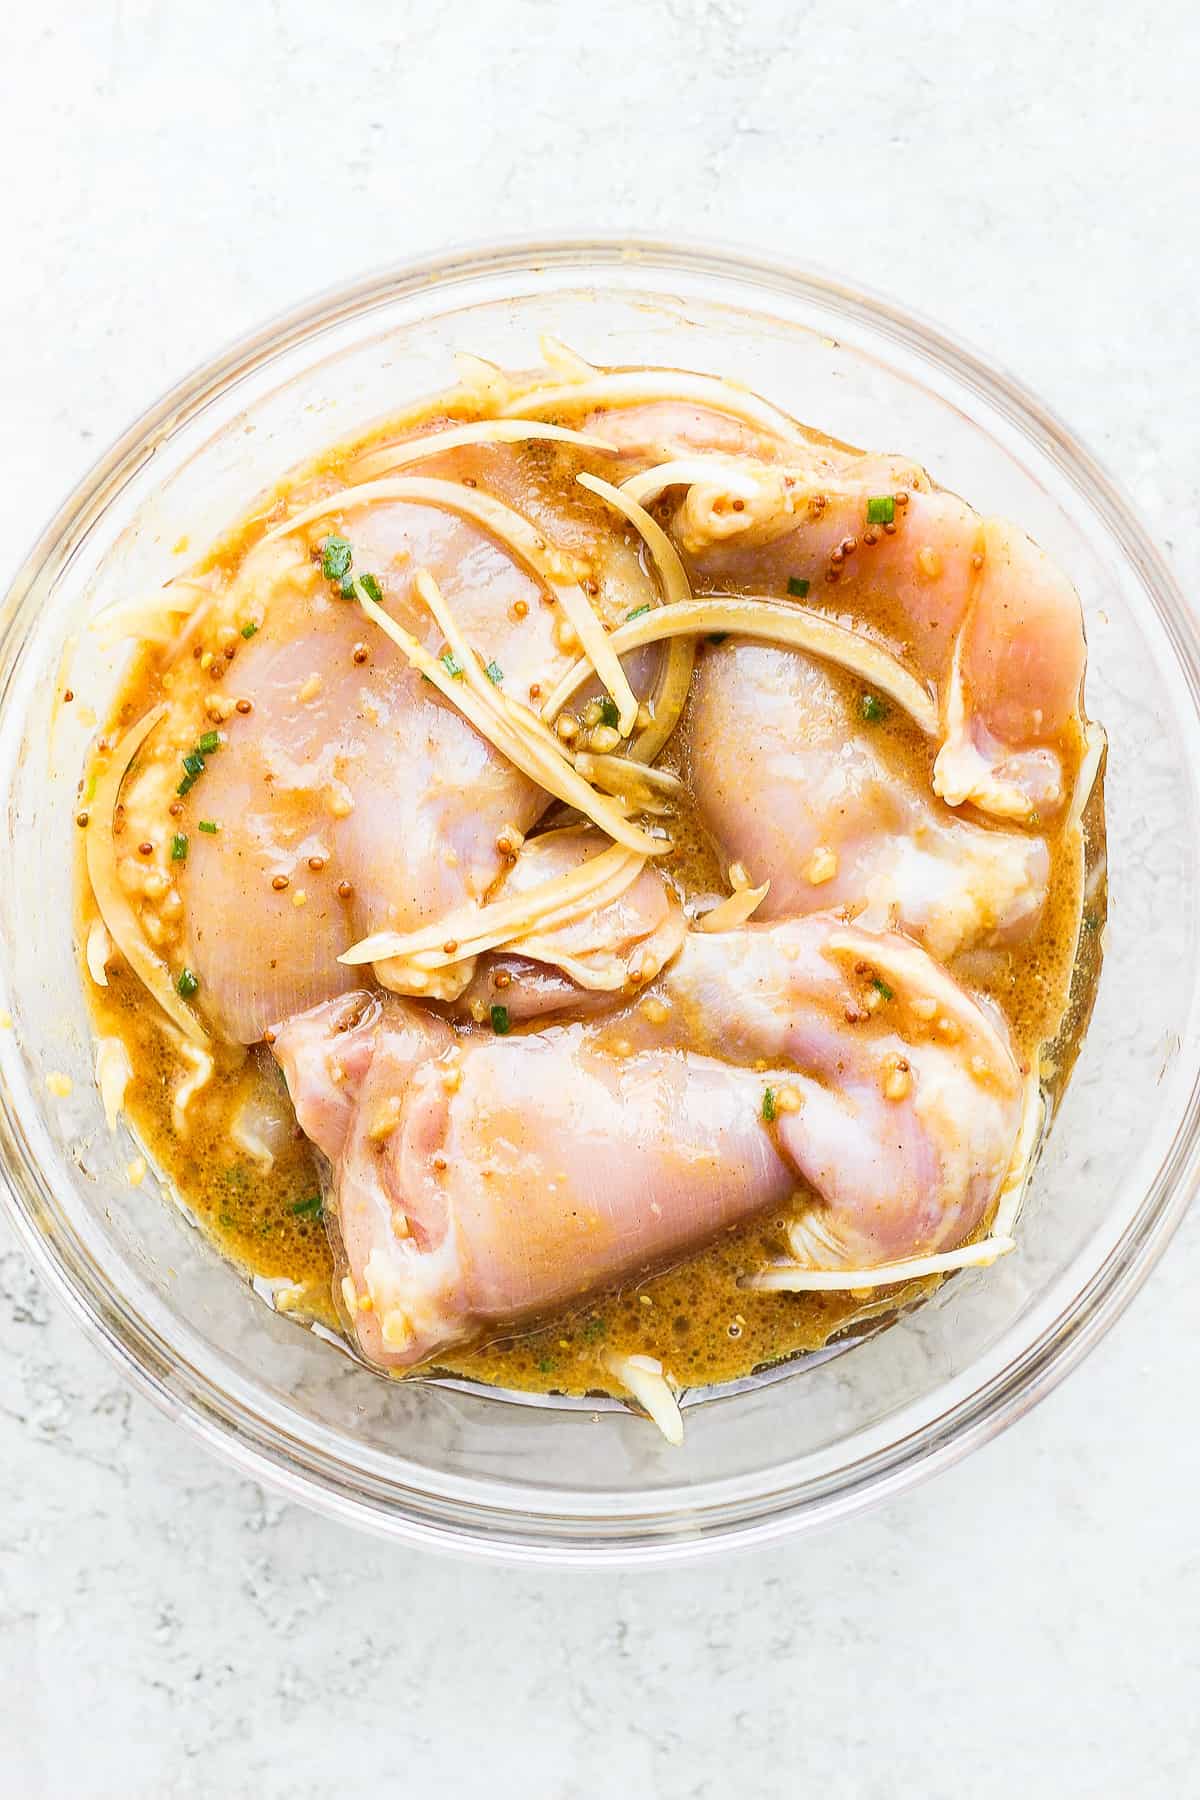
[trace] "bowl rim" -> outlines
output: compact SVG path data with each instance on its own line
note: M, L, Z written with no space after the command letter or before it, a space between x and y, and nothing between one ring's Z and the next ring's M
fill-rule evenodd
M99 1306L80 1249L49 1237L11 1168L26 1160L6 1112L0 1115L0 1195L40 1275L137 1390L243 1473L329 1515L401 1541L516 1563L625 1566L656 1564L772 1541L786 1533L856 1515L958 1460L1025 1414L1092 1350L1136 1294L1163 1252L1200 1184L1200 1071L1180 1107L1175 1133L1129 1222L1078 1292L1022 1351L921 1426L839 1470L741 1499L695 1503L713 1483L698 1485L686 1512L641 1519L622 1507L616 1535L597 1537L602 1521L573 1513L469 1502L470 1522L450 1515L464 1506L437 1494L442 1517L374 1498L309 1443L306 1469L297 1468L285 1437L270 1419L254 1419L194 1369L188 1384L177 1351L128 1308ZM462 281L544 267L589 269L645 264L649 277L678 272L806 298L854 317L933 360L978 392L1084 496L1140 575L1195 709L1200 716L1200 639L1175 578L1116 483L1074 435L1021 382L921 315L871 289L810 266L797 267L735 244L609 235L536 240L513 238L461 245L405 260L326 289L262 324L193 369L139 416L73 487L17 568L0 609L0 659L7 652L27 594L47 566L68 556L159 445L244 380L324 332L410 294Z

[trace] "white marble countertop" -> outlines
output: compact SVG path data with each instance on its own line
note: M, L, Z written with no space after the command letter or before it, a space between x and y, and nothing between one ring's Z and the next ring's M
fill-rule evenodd
M1197 18L1191 5L1012 0L957 9L851 0L628 0L587 10L543 0L154 4L154 0L46 0L7 19L0 114L6 181L0 564L11 566L68 486L146 402L225 341L332 280L420 251L486 235L618 229L728 237L840 269L936 317L1025 378L1117 470L1188 584L1200 575L1196 420ZM0 1786L25 1800L316 1795L350 1779L384 1793L568 1800L629 1793L684 1796L1170 1796L1197 1791L1200 1558L1197 1554L1200 1221L1190 1221L1129 1316L1047 1404L966 1464L862 1522L763 1554L656 1574L568 1576L461 1566L358 1537L246 1485L133 1395L49 1301L0 1222Z

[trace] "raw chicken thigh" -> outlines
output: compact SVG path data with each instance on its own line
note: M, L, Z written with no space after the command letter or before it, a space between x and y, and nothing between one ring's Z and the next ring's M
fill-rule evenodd
M944 961L963 948L1016 941L1036 927L1045 902L1050 859L1045 839L1002 829L987 829L958 817L915 783L823 666L801 653L764 645L732 643L708 652L697 670L688 774L702 817L729 860L743 863L755 882L771 882L757 916L778 917L832 907L849 907L867 923L899 925Z
M1021 1101L1021 1079L1002 1030L912 942L820 916L687 938L678 959L649 993L653 1006L608 1025L578 1023L511 1038L455 1034L402 1001L338 1000L278 1027L274 1044L301 1124L333 1165L332 1206L349 1272L342 1298L364 1354L384 1366L405 1366L434 1357L452 1344L544 1311L616 1278L642 1271L789 1196L799 1180L812 1192L796 1215L826 1266L884 1261L938 1250L970 1234L995 1196L1008 1167Z
M691 483L672 514L671 530L693 575L712 585L780 595L799 582L817 600L880 618L938 687L944 742L934 770L934 790L952 806L968 801L999 817L1024 819L1056 810L1066 797L1058 738L1078 713L1085 654L1079 599L1067 579L1024 533L1001 520L981 518L953 495L931 489L925 475L864 457L861 468L815 482L810 471L741 464L736 488L717 474Z

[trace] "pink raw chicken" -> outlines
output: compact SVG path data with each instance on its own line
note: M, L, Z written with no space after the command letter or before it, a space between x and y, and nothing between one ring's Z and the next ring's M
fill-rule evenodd
M926 475L865 455L825 482L809 470L740 463L739 477L752 488L733 490L717 469L712 478L691 482L671 512L670 529L694 577L705 586L783 595L799 580L809 584L810 603L853 608L878 619L938 687L944 742L934 769L934 790L952 806L968 801L1002 818L1052 812L1065 798L1057 740L1078 712L1085 652L1080 600L1066 577L1023 532L1001 520L982 518L954 495L931 489ZM872 498L892 516L873 524L869 509ZM895 504L895 492L907 494L906 504Z
M508 866L496 843L508 825L527 832L550 799L475 732L353 603L336 596L300 535L263 543L249 555L225 604L232 621L253 620L259 630L238 649L226 683L253 708L227 719L224 748L211 758L191 805L221 826L218 835L194 834L180 876L189 928L185 957L200 980L206 1016L223 1037L253 1042L273 1020L349 989L357 978L336 957L369 931L411 930L485 895ZM436 653L442 632L409 593L414 568L429 568L454 608L469 642L497 661L509 691L524 698L532 682L552 683L571 660L554 642L554 614L533 577L481 528L440 507L390 501L352 509L339 524L355 547L355 568L378 575L391 613ZM610 582L614 606L629 609L654 593L617 530L595 547L598 586Z
M458 1032L410 1003L349 995L280 1026L275 1045L301 1124L332 1164L333 1212L346 1264L342 1295L364 1356L383 1367L408 1369L486 1331L492 1335L604 1284L698 1247L718 1231L790 1196L799 1177L812 1188L801 1224L821 1261L876 1262L956 1245L980 1223L1006 1171L1018 1127L1021 1080L1001 1031L915 944L820 916L690 938L653 990L669 1016L655 1026L638 1007L602 1024L579 1023L510 1037ZM764 1121L764 1091L792 1089L797 1107ZM881 1007L877 979L892 997Z
M904 769L822 666L799 652L742 642L706 652L695 682L689 764L690 783L703 819L728 858L744 863L755 884L769 880L771 887L755 916L762 919L845 906L864 914L866 924L900 926L942 960L977 944L1015 943L1035 929L1045 904L1050 856L1044 839L1011 830L985 828L954 815Z

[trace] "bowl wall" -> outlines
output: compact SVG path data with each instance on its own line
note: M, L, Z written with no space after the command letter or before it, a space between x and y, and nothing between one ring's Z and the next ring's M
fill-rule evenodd
M13 1209L42 1266L133 1375L199 1433L256 1473L353 1520L412 1537L503 1554L578 1561L668 1556L824 1520L876 1498L992 1433L1060 1375L1127 1302L1186 1205L1196 1178L1198 721L1196 641L1178 592L1123 502L1066 432L1011 383L895 308L821 280L714 253L647 244L539 246L480 253L383 275L313 304L194 376L134 428L62 509L17 580L0 621L0 789L5 877L0 886L0 1000L14 1027L0 1033L0 1136ZM124 1176L133 1141L107 1132L92 1078L92 1045L70 938L77 771L118 669L87 634L87 619L116 598L149 591L182 568L294 462L418 395L449 384L455 350L529 366L545 330L601 363L662 363L729 374L838 438L913 455L981 510L1013 516L1068 570L1083 597L1089 640L1088 711L1107 726L1110 911L1105 967L1092 1026L1031 1188L1015 1256L950 1281L928 1304L852 1349L687 1407L687 1444L677 1453L625 1411L506 1399L456 1383L384 1383L269 1309L150 1180L133 1189ZM73 1077L68 1098L50 1097L48 1071ZM67 668L76 701L57 701Z

